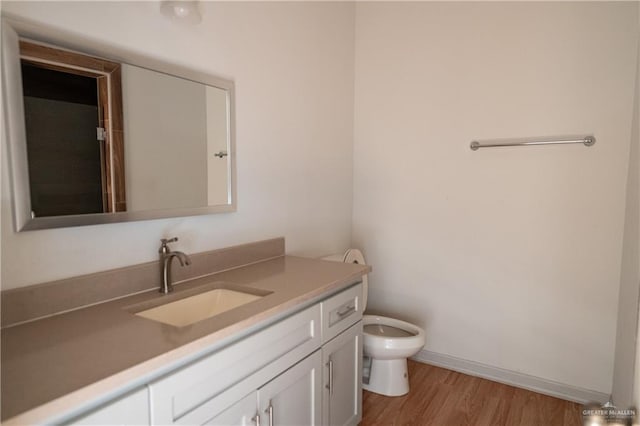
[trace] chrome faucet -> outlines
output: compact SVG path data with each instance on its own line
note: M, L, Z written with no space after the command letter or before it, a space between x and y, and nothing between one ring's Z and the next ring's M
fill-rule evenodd
M162 281L160 287L159 292L163 294L167 294L173 290L173 286L171 282L171 266L173 258L178 258L181 266L190 265L191 263L190 258L185 253L178 251L171 251L167 244L178 241L177 237L169 239L161 239L161 246L159 250Z

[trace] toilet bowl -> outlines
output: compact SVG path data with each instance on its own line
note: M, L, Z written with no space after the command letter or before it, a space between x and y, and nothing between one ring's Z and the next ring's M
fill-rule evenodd
M409 392L409 385L407 365L407 358L416 354L426 344L425 332L418 326L399 320L381 316L363 315L363 350L364 354L363 371L363 389L376 393L388 396L400 396ZM364 257L358 249L348 249L344 255L338 256L331 256L323 259L352 263L365 264ZM363 310L366 309L368 286L368 278L366 274L363 278Z
M416 354L424 345L426 341L424 330L410 323L388 317L369 315L363 315L363 330L364 336L363 345L365 360L365 367L363 373L363 389L376 393L389 396L400 396L409 392L409 386L407 364L407 358Z

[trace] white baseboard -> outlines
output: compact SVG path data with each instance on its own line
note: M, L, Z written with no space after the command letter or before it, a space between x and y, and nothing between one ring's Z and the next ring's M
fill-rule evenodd
M596 391L577 387L521 373L451 356L428 351L423 349L418 354L411 358L416 361L448 369L470 375L506 384L582 404L589 402L596 402L603 403L609 400L610 395Z

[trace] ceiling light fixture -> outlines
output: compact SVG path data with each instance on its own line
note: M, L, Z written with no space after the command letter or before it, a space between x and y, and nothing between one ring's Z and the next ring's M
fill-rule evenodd
M162 1L160 7L161 13L165 16L173 20L189 24L199 24L202 20L202 16L199 9L199 1L178 0L178 1L171 0Z

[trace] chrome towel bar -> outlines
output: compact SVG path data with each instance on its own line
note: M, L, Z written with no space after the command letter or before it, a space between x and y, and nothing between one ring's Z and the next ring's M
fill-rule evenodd
M566 139L548 139L542 138L520 139L487 140L483 142L474 140L470 144L470 148L475 151L481 148L500 147L516 146L539 145L575 144L583 144L588 147L594 145L596 141L595 137L591 135L581 137L573 137Z

